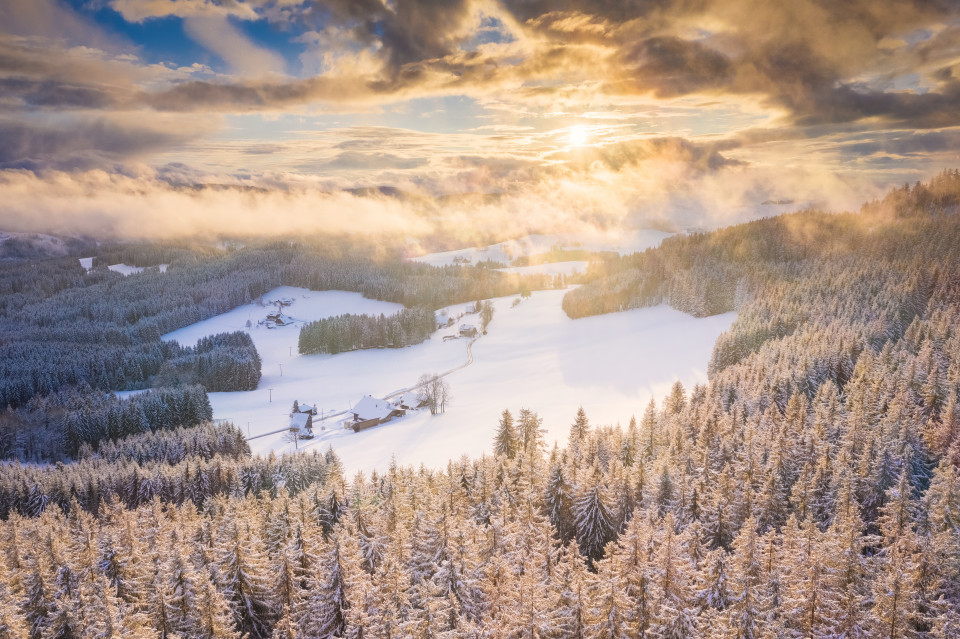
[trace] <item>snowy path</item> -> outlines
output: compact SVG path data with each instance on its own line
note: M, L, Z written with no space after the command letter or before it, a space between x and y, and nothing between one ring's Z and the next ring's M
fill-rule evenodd
M467 348L467 361L462 364L437 375L440 378L444 378L456 372L464 369L474 363L474 358L472 348L474 343L481 338L479 335L468 343ZM417 386L397 390L381 399L387 400L407 392L415 390Z

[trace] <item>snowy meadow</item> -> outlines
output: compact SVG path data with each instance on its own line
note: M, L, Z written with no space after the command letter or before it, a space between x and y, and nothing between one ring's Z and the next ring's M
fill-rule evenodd
M364 298L356 293L281 287L263 295L264 300L288 299L293 302L284 311L295 323L273 329L257 323L275 308L255 302L163 336L190 345L203 336L244 329L251 335L262 360L263 376L256 391L209 393L215 419L229 420L253 437L286 428L294 399L318 407L316 438L293 444L282 432L250 439L255 453L334 446L347 471L383 469L392 461L440 467L452 458L489 451L499 415L505 409L529 408L544 418L547 442L563 441L578 407L582 405L595 424L626 424L633 415L639 416L651 399L661 400L677 379L687 386L706 382L706 367L714 341L735 320L735 312L699 319L664 306L573 320L560 309L564 290L536 292L524 300L516 296L492 300L496 311L487 333L473 344L473 363L468 363L467 338L451 339L461 322L475 322L469 305L457 305L441 310L457 320L419 345L397 349L371 349L328 355L298 355L299 326L304 322L347 313L390 314L400 309L400 305ZM424 409L358 434L343 428L340 415L367 394L380 397L414 386L421 373L443 373L458 368L447 376L454 398L444 413L432 416ZM339 417L320 420L332 413Z

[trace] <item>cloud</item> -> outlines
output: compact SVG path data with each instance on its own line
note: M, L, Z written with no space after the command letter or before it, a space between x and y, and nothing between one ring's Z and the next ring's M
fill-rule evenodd
M105 50L115 50L128 43L126 39L110 33L69 6L57 0L5 0L0 5L0 33L16 36L27 36L40 37L75 45L80 44Z
M213 0L111 0L110 6L129 22L143 22L150 19L174 16L184 18L204 17L209 18L214 17L225 18L229 16L244 20L255 20L259 17L253 4L235 0L228 0L224 2L217 2Z
M322 167L334 170L372 170L395 169L412 169L424 166L428 161L424 158L406 158L388 153L365 153L354 151L343 151L331 160L322 163Z
M199 122L182 123L175 129L167 123L118 122L96 117L65 117L54 123L37 123L21 120L0 119L0 168L28 168L32 170L58 169L63 170L83 170L102 167L121 168L130 161L144 154L170 148L197 136L203 129Z
M229 23L225 15L199 15L185 20L184 25L185 32L194 40L221 58L236 74L245 75L282 74L285 68L285 62L282 56L256 45Z
M698 224L740 218L765 199L826 200L841 207L902 177L916 177L955 156L960 118L960 7L950 0L873 0L769 2L765 0L585 0L113 0L109 5L140 34L156 20L175 17L189 36L225 61L228 70L166 64L150 43L105 45L106 29L91 22L96 13L45 0L9 0L0 11L0 135L5 215L21 222L28 208L74 210L52 218L65 224L128 227L111 198L129 204L139 191L154 209L205 233L220 228L231 206L243 212L244 229L263 221L256 207L281 215L284 229L310 217L310 201L319 202L323 224L336 226L337 207L362 206L372 219L376 211L424 234L460 223L468 234L491 228L522 230L584 225L600 228L672 216ZM574 125L590 127L590 144L568 149L566 132ZM150 212L142 229L169 232ZM219 213L202 222L204 205Z
M625 52L620 60L628 72L629 80L642 89L651 90L659 96L670 97L715 89L729 83L732 73L732 63L726 56L698 42L683 40L674 36L658 36L645 39Z

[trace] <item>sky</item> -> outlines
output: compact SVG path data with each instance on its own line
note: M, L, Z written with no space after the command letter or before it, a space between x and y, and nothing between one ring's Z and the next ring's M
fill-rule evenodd
M887 188L960 166L960 2L953 0L374 0L0 0L0 229L136 237L363 232L396 237L470 237L578 230L616 233L624 227L707 228L806 206L852 209Z

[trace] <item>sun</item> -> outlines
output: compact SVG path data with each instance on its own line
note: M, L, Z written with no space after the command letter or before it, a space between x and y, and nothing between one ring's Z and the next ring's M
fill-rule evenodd
M585 145L588 139L588 135L586 127L583 125L575 125L570 127L569 132L569 146L573 147L577 147Z

